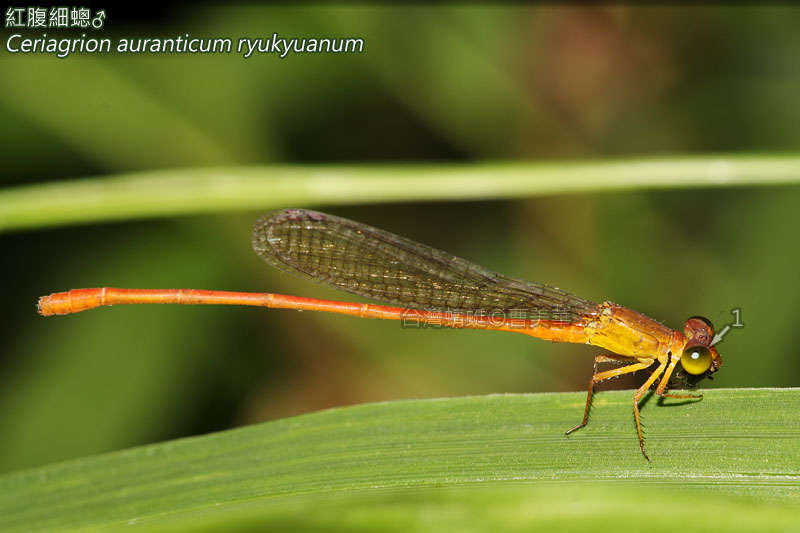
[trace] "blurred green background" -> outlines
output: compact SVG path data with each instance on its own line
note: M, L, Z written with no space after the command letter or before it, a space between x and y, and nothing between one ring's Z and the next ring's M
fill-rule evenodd
M4 187L149 169L262 163L544 161L724 153L792 153L800 150L800 33L800 10L789 8L689 8L473 7L198 7L134 13L110 10L105 32L115 36L266 36L361 36L367 51L361 55L224 56L73 56L65 60L0 53L1 180ZM596 350L586 346L556 345L517 335L476 331L404 330L392 323L308 313L213 307L130 306L44 320L34 313L37 296L71 288L102 286L247 290L339 298L343 295L271 270L250 249L250 226L260 211L90 225L1 234L3 301L0 333L0 472L342 405L381 400L511 392L584 390ZM745 327L730 334L719 347L725 363L713 387L797 386L800 382L797 226L800 222L800 190L796 186L572 195L502 201L314 207L381 227L438 247L509 275L551 283L597 302L609 298L678 328L690 315L703 314L721 328L740 307Z

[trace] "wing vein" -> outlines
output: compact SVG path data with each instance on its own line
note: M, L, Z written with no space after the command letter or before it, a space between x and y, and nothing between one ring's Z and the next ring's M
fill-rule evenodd
M267 214L257 221L253 229L253 247L257 254L268 263L280 269L351 293L389 303L415 309L487 314L517 312L521 318L578 322L595 313L596 304L559 289L539 283L520 280L502 275L450 254L382 230L335 216L308 210L288 209Z

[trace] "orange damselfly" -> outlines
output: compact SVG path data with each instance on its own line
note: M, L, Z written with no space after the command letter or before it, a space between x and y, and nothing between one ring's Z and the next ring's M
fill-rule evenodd
M287 209L265 215L255 223L252 235L253 250L264 260L277 268L354 294L390 303L398 307L317 299L269 293L253 293L184 289L145 289L89 288L57 293L40 298L37 308L42 315L68 314L106 305L155 303L244 305L330 312L369 318L405 320L458 328L474 328L516 332L556 342L582 343L602 347L613 353L596 356L583 418L567 435L587 425L595 384L614 377L657 366L634 394L633 409L640 449L646 460L639 408L641 397L654 385L659 396L677 398L699 398L703 395L666 393L674 378L691 386L721 368L721 358L712 344L714 333L712 323L701 317L688 318L682 331L673 330L642 314L609 301L597 304L550 286L504 276L447 253L373 227L331 215L308 210ZM598 372L600 363L623 365Z

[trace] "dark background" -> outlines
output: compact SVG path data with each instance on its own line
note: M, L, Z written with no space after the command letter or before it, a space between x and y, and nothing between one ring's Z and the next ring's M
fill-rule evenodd
M790 153L800 148L799 84L800 11L790 8L708 8L462 7L206 7L172 7L145 14L109 8L104 35L113 36L302 36L359 36L367 42L364 55L220 56L74 56L64 60L0 53L1 183L8 186L176 167L285 163L525 160L568 160L731 153ZM71 288L101 286L251 290L340 298L344 295L273 271L250 250L250 226L260 212L88 225L0 234L3 311L0 329L0 470L8 470L337 406L369 401L491 393L583 390L590 375L594 348L551 344L519 335L474 331L402 330L398 324L308 313L215 307L139 306L99 310L69 317L43 319L34 314L37 296ZM725 363L713 387L797 386L800 382L797 226L800 191L795 186L590 194L504 201L315 207L409 236L510 275L552 283L595 301L611 299L679 328L689 315L704 314L720 328L733 320L730 309L741 308L745 328L732 332L719 347Z

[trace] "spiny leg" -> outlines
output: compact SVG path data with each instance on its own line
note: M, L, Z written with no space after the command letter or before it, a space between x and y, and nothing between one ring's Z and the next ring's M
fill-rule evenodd
M640 446L641 451L648 463L650 460L644 449L644 441L641 426L640 414L638 405L640 400L643 395L652 385L662 373L667 365L667 359L659 361L659 365L641 387L636 392L634 395L634 411L635 419Z
M584 416L582 422L565 432L566 436L587 425L595 385L607 379L644 369L652 365L655 360L644 363L639 362L598 373L597 370L599 363L612 362L629 362L632 360L627 357L620 357L601 355L595 357L593 372L589 384Z
M663 392L666 390L669 380L678 361L678 359L673 359L667 368L657 388L656 393L661 397L665 397L681 399L688 399L692 398L703 399L703 394L674 394Z

